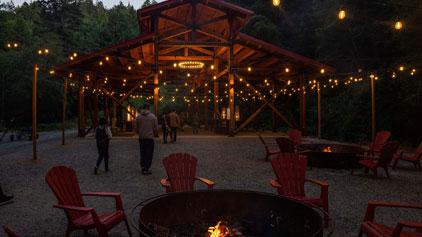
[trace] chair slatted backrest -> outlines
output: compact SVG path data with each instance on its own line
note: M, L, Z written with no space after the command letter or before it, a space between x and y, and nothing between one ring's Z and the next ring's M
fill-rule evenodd
M305 196L304 186L306 169L307 160L305 156L298 155L294 153L281 153L270 160L271 164L276 175L278 181L282 186L282 191L283 195L290 196Z
M422 154L422 141L419 145L412 158L415 160L417 160L421 158Z
M168 156L163 159L163 163L165 167L171 186L172 191L175 192L190 191L194 189L194 184L198 159L190 154L182 153L175 153L177 154L172 154Z
M288 131L288 135L291 141L292 140L293 142L295 147L298 148L299 148L302 143L302 132L300 130L294 129L292 129Z
M377 167L386 167L390 164L394 154L395 154L400 144L399 142L391 142L384 145L381 150L380 158L379 158L377 163Z
M58 200L59 204L80 207L85 207L80 190L75 170L71 168L63 166L56 166L51 168L50 169L45 178L46 181L52 190ZM86 213L71 211L66 211L67 217L72 221L81 216L86 214Z
M288 138L283 137L279 137L275 139L280 149L280 152L283 153L295 153L294 146L294 142Z
M377 133L374 143L372 145L372 150L375 151L381 151L382 147L385 145L389 138L390 138L391 134L389 131L381 131Z

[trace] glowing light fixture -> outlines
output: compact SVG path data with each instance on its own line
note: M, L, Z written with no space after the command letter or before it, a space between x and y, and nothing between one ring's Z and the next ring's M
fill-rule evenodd
M395 29L397 30L401 30L403 26L403 23L401 21L397 21L395 24Z
M320 71L321 74L324 74L325 73L325 69L323 67Z
M346 15L346 11L343 9L341 9L338 14L338 18L341 20L345 19Z
M273 0L273 5L275 6L279 6L280 4L280 0Z
M204 63L199 61L183 61L179 63L178 66L183 69L202 69L204 67Z

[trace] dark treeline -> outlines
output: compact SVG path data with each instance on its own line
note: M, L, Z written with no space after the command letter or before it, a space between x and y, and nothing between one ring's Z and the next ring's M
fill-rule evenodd
M342 81L341 85L333 89L322 88L322 134L324 138L349 141L366 140L371 136L371 100L369 74L374 73L380 78L376 83L376 98L377 130L387 129L391 131L394 139L415 145L421 139L422 129L421 116L422 104L421 83L422 61L422 25L422 2L414 0L284 0L280 7L272 7L272 0L231 0L228 1L256 12L242 31L253 36L337 68L336 78ZM1 120L6 121L13 119L20 125L29 125L31 120L32 71L34 64L38 63L40 68L38 90L39 120L42 124L61 121L62 81L55 76L47 74L50 67L67 60L74 51L82 55L139 35L135 9L131 6L126 6L121 3L110 9L105 8L101 2L94 3L88 0L47 0L34 2L16 7L9 3L0 5L0 64ZM308 92L308 109L307 122L309 135L316 135L317 125L317 107L316 92ZM271 122L271 110L267 110L258 117L269 129ZM298 115L299 100L295 94L291 99L290 107L294 115ZM365 81L344 86L343 80L351 76L362 77ZM76 116L76 99L70 95L69 117ZM341 8L346 9L346 19L340 21L337 16ZM404 26L400 31L394 29L394 23L398 20L402 21ZM37 50L48 48L50 53L46 55L38 55ZM19 43L17 48L7 48L7 43ZM278 99L278 106L281 110L284 106L284 99ZM397 68L402 65L406 68L402 73ZM415 75L409 75L413 68L417 69ZM155 1L146 1L144 5L153 4ZM393 71L397 76L392 78Z

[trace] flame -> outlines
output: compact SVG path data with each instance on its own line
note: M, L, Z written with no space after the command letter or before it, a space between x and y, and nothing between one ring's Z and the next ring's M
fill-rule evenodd
M331 148L329 145L328 147L323 149L323 152L332 152Z
M207 237L222 237L233 236L230 230L226 225L222 224L222 221L219 221L216 226L212 227L209 227Z

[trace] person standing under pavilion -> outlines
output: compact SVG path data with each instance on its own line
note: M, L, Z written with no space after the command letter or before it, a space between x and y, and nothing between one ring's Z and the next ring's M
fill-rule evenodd
M170 119L171 139L172 141L176 142L177 136L177 130L180 126L180 120L178 115L177 114L175 109L173 109L169 116L170 118Z
M147 175L151 174L150 169L153 157L154 147L154 137L158 137L158 122L156 116L150 112L150 104L144 104L141 113L136 117L135 122L135 130L139 137L140 153L140 161L143 175Z

